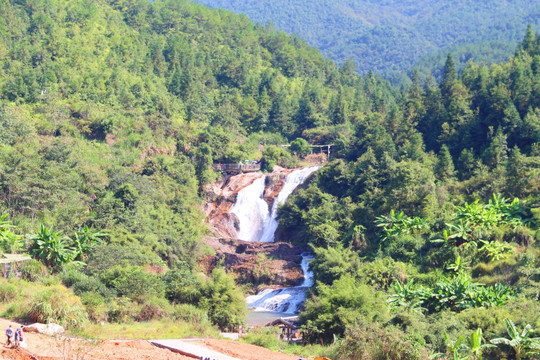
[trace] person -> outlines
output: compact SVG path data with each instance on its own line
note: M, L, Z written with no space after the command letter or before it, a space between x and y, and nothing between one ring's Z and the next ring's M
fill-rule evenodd
M11 338L13 335L13 330L11 325L10 324L6 331L7 341L6 346L10 346L11 344Z
M242 163L240 160L238 164L238 169L241 169L242 165Z
M221 170L222 166L220 162L218 164L218 170Z
M14 342L14 347L17 348L19 347L19 329L18 327L15 331L14 338L15 339Z
M19 344L23 342L23 331L22 326L20 326L16 329L15 333L16 339L18 336L18 343L15 345L19 346Z

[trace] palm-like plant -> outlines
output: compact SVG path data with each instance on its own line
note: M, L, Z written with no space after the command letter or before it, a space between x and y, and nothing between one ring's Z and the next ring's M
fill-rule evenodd
M14 227L10 221L6 220L8 213L4 213L0 218L0 252L4 251L10 253L17 252L23 248L24 242L21 237L21 236L16 234L12 231Z
M75 253L74 258L76 260L85 261L88 252L95 246L103 242L103 238L107 235L99 232L92 231L86 224L85 226L76 231L72 240Z
M513 322L509 319L506 319L506 327L509 339L503 337L492 339L490 343L497 345L505 345L511 347L514 351L516 360L520 360L525 357L534 357L540 355L540 338L530 338L532 327L530 324L526 325L522 332L520 333Z
M62 236L53 231L52 226L50 229L41 224L39 231L30 237L31 242L30 254L36 258L44 262L48 267L56 268L73 260L76 255L75 251L71 247L71 240L66 236Z
M413 281L403 284L399 281L397 281L392 284L391 288L393 289L394 293L388 298L387 302L391 308L396 309L400 307L413 308L421 308L424 302L430 295L429 290L417 285Z
M482 334L482 330L483 329L479 328L467 338L467 349L470 353L470 359L475 360L482 360L484 350L490 348L494 348L497 346L490 344L485 343Z
M482 330L479 328L466 338L462 335L454 342L449 341L448 335L446 333L444 336L447 349L447 353L440 353L433 355L431 359L465 360L482 360L484 349L497 347L495 345L483 343L484 341L482 334Z

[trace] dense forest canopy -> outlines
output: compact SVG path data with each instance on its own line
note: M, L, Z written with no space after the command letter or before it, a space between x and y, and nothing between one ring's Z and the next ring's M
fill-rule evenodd
M491 63L503 61L511 54L524 31L527 23L532 23L537 30L540 25L540 7L539 3L523 0L510 2L501 0L480 3L473 0L456 2L448 0L442 1L375 1L359 0L337 1L329 0L315 1L196 0L201 3L246 14L250 19L264 24L270 21L279 29L291 34L295 34L321 50L323 54L342 64L349 58L356 63L361 74L373 71L395 81L402 79L401 72L410 70L420 62L423 68L435 72L441 67L432 59L451 50L463 65L470 59Z
M539 328L540 154L540 37L530 24L509 59L491 66L470 62L460 74L454 56L445 56L440 82L414 74L411 86L398 90L372 72L360 77L351 61L338 66L299 38L252 22L245 16L184 1L70 0L0 1L0 183L0 244L2 252L29 253L34 259L20 270L24 280L0 281L3 296L0 311L6 316L61 322L75 328L85 323L143 321L168 318L193 324L193 332L204 333L214 324L223 328L244 322L245 304L232 275L219 266L206 274L196 260L209 252L202 240L209 233L201 210L207 184L218 181L220 174L212 170L211 164L260 157L267 172L275 164L293 167L302 160L276 145L335 144L335 153L305 188L295 193L279 211L280 226L295 245L309 247L316 254L312 264L317 282L301 317L306 340L327 344L340 337L333 345L338 358L354 358L360 349L369 356L424 358L427 353L446 352L463 335L478 338L478 328L491 337L505 335L504 327ZM518 353L501 340L499 349L489 349L491 358L508 358ZM465 356L469 350L456 344L453 349Z

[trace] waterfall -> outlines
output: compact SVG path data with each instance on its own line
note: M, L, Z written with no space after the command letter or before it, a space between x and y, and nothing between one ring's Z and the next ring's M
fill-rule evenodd
M255 295L246 298L246 302L249 308L255 311L271 311L285 313L296 314L306 299L305 291L313 285L313 273L307 269L309 269L309 263L313 258L312 254L304 253L303 252L301 266L304 273L304 280L302 285L294 287L264 290Z
M296 188L301 184L314 172L318 170L320 166L314 166L293 171L286 176L283 187L274 201L271 210L263 199L265 188L265 177L258 178L250 185L238 192L236 202L231 208L230 212L235 214L239 220L238 238L247 241L273 242L275 232L278 226L277 217L277 212L279 205L283 204ZM305 294L306 290L313 285L313 275L309 270L309 263L314 256L303 252L301 266L304 276L304 281L300 286L276 289L267 289L255 295L246 298L247 306L257 311L269 311L296 314L306 298Z
M257 179L250 185L238 192L236 201L229 212L236 214L239 220L239 225L238 238L247 241L257 241L263 229L268 217L268 205L263 199L265 187L265 176Z
M265 222L261 237L259 241L264 242L274 242L274 234L278 226L277 215L278 206L284 204L287 199L297 187L301 184L314 172L319 169L319 166L314 166L293 171L286 177L284 185L282 189L274 201L272 208L266 222Z
M236 201L231 208L230 212L235 214L239 220L239 225L238 238L247 241L274 242L274 234L278 226L277 219L277 210L279 205L283 204L294 190L307 179L307 177L317 170L319 166L314 166L293 171L287 175L282 189L274 201L272 209L269 209L268 205L263 199L265 187L265 176L256 180L250 185L238 192Z

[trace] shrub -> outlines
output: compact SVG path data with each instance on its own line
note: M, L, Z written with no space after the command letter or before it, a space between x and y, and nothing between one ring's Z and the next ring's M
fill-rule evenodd
M61 277L64 284L69 287L72 287L75 294L78 295L89 292L96 293L105 298L111 298L116 296L116 290L107 288L99 279L95 277L91 277L79 271L75 270L71 270L63 272Z
M302 138L298 138L291 142L289 149L292 152L301 156L303 156L308 155L311 151L311 147L307 141Z
M259 346L275 351L279 351L280 347L279 332L273 327L261 327L244 335L240 340L241 342L248 343L254 345Z
M108 321L120 323L125 322L131 321L137 316L139 309L136 303L132 302L129 298L125 297L115 298L109 305L108 317Z
M149 321L155 319L159 319L167 317L173 312L172 306L170 304L166 299L153 297L153 298L148 299L143 303L139 312L135 318L138 321Z
M388 320L388 309L382 297L380 292L375 291L373 287L358 283L351 275L344 275L330 286L323 284L319 284L316 289L318 295L306 301L305 310L300 316L300 320L303 324L304 336L310 342L320 341L327 343L331 342L334 336L344 336L346 327L360 321L370 322Z
M188 269L181 269L177 270L172 270L163 276L162 280L165 285L165 295L172 303L198 303L200 299L202 287L201 283Z
M388 245L384 247L384 253L392 258L397 261L410 262L417 258L418 254L420 250L424 244L424 240L419 235L405 234L393 239Z
M33 282L40 281L44 278L48 276L49 274L47 267L37 260L32 259L24 262L20 269L21 277L25 280Z
M86 292L79 295L82 303L85 307L89 318L92 322L104 322L108 320L108 313L109 309L107 305L104 298L100 295L96 293L90 292Z
M1 283L0 281L0 302L5 303L13 300L16 299L20 292L19 288L15 285L4 280L3 279Z
M71 291L60 285L43 289L39 289L33 297L31 306L28 311L27 316L31 321L36 322L47 323L52 322L61 324L68 327L77 327L84 323L87 319L87 315L85 310L78 297L74 295Z
M109 287L114 289L119 295L128 297L140 303L144 303L148 297L156 296L160 297L164 292L163 284L157 276L146 272L142 268L135 266L120 266L118 265L104 272L101 276L102 281Z
M208 328L212 327L209 317L206 311L195 306L190 304L179 304L174 307L172 315L174 320L179 320L184 321L193 325L197 331L201 332L205 332Z
M362 326L348 327L345 336L338 346L337 359L358 360L370 359L377 360L405 360L428 359L427 353L416 343L408 339L406 335L398 329L392 327L382 328L377 323L373 323Z
M211 321L222 329L239 324L244 323L245 314L247 310L244 297L240 289L236 286L232 275L227 274L223 268L215 268L212 273L212 278L204 284L201 299L198 305L207 311Z

